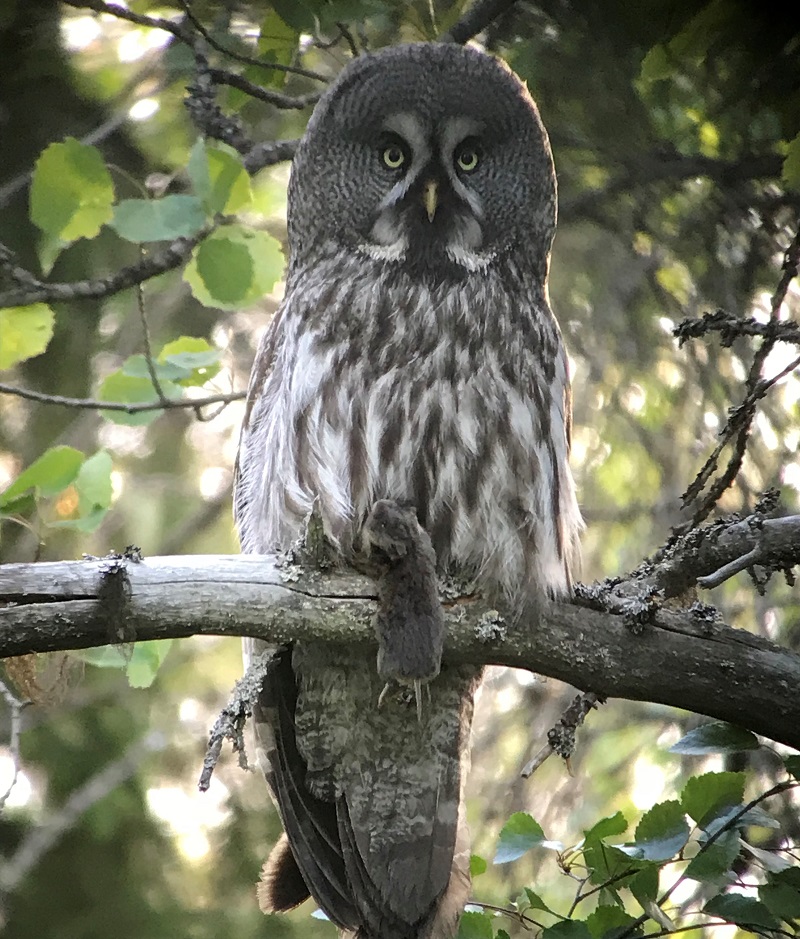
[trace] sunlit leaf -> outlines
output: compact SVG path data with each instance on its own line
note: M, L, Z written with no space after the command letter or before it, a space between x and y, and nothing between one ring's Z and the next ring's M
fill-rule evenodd
M201 201L206 211L212 215L219 213L232 214L252 201L250 178L243 165L240 156L233 149L222 144L212 145L200 138L192 148L187 168L196 195Z
M222 352L219 348L210 345L207 340L200 337L181 336L163 346L158 357L159 362L176 366L187 373L177 381L183 386L202 386L219 372Z
M470 858L470 875L473 877L478 876L486 872L488 865L486 859L473 853Z
M628 824L622 812L618 811L612 816L604 818L595 823L592 827L584 831L584 839L586 842L593 841L598 841L610 837L622 834L627 830Z
M54 312L42 302L25 306L0 309L0 369L7 369L18 363L38 355L45 351L53 335Z
M84 454L70 446L56 446L48 450L21 473L0 495L0 508L13 502L27 491L33 489L39 496L48 497L58 494L75 481L84 460Z
M284 262L279 243L270 234L236 225L227 225L219 228L194 249L191 259L184 272L184 277L198 300L208 306L233 309L250 306L271 290L282 275Z
M116 402L128 404L139 404L158 401L158 394L149 378L139 378L126 375L121 369L110 374L102 383L98 391L98 399L105 402ZM101 412L107 419L116 423L134 426L146 425L156 419L161 412L157 409L129 412L118 410L105 410ZM169 382L162 382L161 387L164 394L173 399L179 398L182 394L180 387Z
M682 810L701 826L704 820L719 814L720 810L740 805L744 794L745 780L745 773L721 772L691 777L686 783L680 797Z
M93 147L68 136L63 142L50 144L36 162L30 192L30 212L32 221L44 232L66 243L82 238L93 238L111 217L114 192L111 176L99 151Z
M269 10L261 23L258 47L260 55L264 60L279 64L290 65L297 51L300 37L300 30L293 27L274 10ZM286 73L276 69L270 70L261 69L261 73L266 73L264 84L270 87L280 88L285 83Z
M493 939L492 919L487 912L467 911L462 914L459 928L458 939Z
M634 897L640 905L644 909L657 898L659 884L659 867L654 864L647 864L632 877L626 884Z
M137 243L171 240L181 237L189 237L197 233L206 222L206 214L199 199L194 196L173 194L157 199L134 199L124 200L115 206L111 226L122 238Z
M786 156L784 159L782 169L782 179L785 184L792 189L796 190L800 190L800 133L790 142Z
M176 363L159 360L148 364L147 360L143 354L136 354L126 359L121 370L124 375L136 378L151 380L151 365L159 381L173 381L184 379L190 375L191 370Z
M749 731L738 726L721 722L712 722L694 729L687 734L669 748L670 752L686 755L703 755L711 753L730 753L758 749L759 745L757 738Z
M496 853L493 862L495 864L507 863L518 858L534 847L542 844L546 840L542 827L526 812L517 812L512 815L501 829Z
M689 829L681 805L676 801L667 801L656 805L643 815L636 829L634 843L630 846L622 846L621 850L633 849L635 857L653 861L661 861L671 859L685 846L689 837Z
M100 451L91 457L87 458L80 469L74 484L78 497L77 518L51 522L51 527L61 527L86 532L91 532L97 529L105 516L111 503L112 495L111 473L113 466L111 456L106 451Z
M140 642L136 643L127 665L126 672L130 686L136 688L146 688L152 684L162 664L172 645L173 639Z

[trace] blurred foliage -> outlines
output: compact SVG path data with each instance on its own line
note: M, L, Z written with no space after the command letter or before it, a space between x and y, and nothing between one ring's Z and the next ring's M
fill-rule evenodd
M99 400L118 409L63 407L0 394L0 561L69 558L136 544L147 554L235 552L229 489L243 404L225 398L244 389L257 338L279 301L288 166L281 162L248 178L236 148L200 136L182 103L195 72L192 54L168 32L49 0L8 0L0 12L0 239L30 273L60 282L100 279L158 253L158 239L189 238L187 264L111 296L0 309L0 381L47 395ZM742 337L726 347L713 336L678 347L671 330L682 320L715 309L766 319L800 210L800 15L796 9L734 0L658 0L575 4L521 1L488 26L482 39L527 80L551 136L559 178L560 221L552 265L551 295L573 359L575 407L574 462L587 528L583 580L625 572L662 544L682 515L680 497L715 444L730 409L741 401L755 346ZM105 661L100 653L43 663L37 705L24 710L21 775L0 818L0 931L18 939L60 937L331 937L333 929L302 910L266 921L255 905L253 883L280 826L261 782L225 759L208 794L195 792L206 734L241 669L238 642L194 639ZM762 886L745 897L725 896L705 909L752 931L796 915L798 884L777 860L800 839L796 798L788 787L766 805L778 827L743 826L728 818L709 846L709 819L694 817L745 772L745 799L756 798L790 773L773 749L727 749L717 741L682 756L666 749L699 723L695 717L651 705L612 701L590 716L569 769L551 759L528 781L518 775L574 693L560 684L491 668L477 711L469 792L476 897L580 938L623 934L656 893L681 880L672 900L678 912L700 908L727 878ZM221 54L220 49L332 78L355 50L436 37L462 15L464 0L282 0L271 5L195 0L190 10L207 32L211 62L280 95L314 97L322 83L310 74L283 72ZM782 511L797 512L800 487L800 379L789 373L761 404L742 470L718 509L747 512L769 485L782 487ZM742 575L713 592L728 622L799 647L800 613L796 593L773 580L760 595ZM300 136L311 107L280 108L235 86L223 86L217 101L254 142ZM472 911L463 935L521 935L525 921ZM130 11L191 24L178 4L133 0ZM135 410L162 398L220 397L201 409ZM612 860L628 865L625 890L595 890ZM779 372L797 352L779 343L762 366L765 376ZM684 871L689 843L707 863L695 881ZM0 794L12 777L11 759L0 752ZM794 283L782 315L796 317L800 300ZM0 713L0 739L10 739L9 712ZM656 919L644 926L648 936L669 928Z

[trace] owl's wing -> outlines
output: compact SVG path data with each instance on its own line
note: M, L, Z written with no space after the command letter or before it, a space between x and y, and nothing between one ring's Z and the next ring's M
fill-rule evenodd
M306 765L297 750L294 720L297 695L295 675L291 663L291 649L280 651L270 665L253 716L256 735L264 756L259 761L279 807L289 848L282 839L273 851L266 866L259 893L262 908L267 912L290 909L312 895L335 924L343 929L354 929L358 924L358 915L352 903L339 841L335 804L315 797L306 787ZM298 887L295 870L305 883L305 892Z

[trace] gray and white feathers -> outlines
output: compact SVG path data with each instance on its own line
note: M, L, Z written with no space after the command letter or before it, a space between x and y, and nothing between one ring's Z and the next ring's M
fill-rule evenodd
M381 498L412 504L433 545L439 568L474 577L485 592L511 603L521 619L530 619L542 597L568 590L581 524L569 467L570 393L566 353L547 298L548 257L556 222L555 176L545 130L525 87L507 68L485 54L453 45L417 44L363 56L348 66L319 102L294 161L289 197L289 267L285 300L261 343L252 374L236 474L235 513L244 552L284 550L297 538L316 503L329 538L349 556L371 507ZM463 821L463 779L477 670L446 667L431 684L431 708L420 725L391 708L374 707L382 682L355 652L319 644L296 644L278 657L255 717L267 772L288 836L268 865L265 904L277 910L311 892L335 923L368 939L450 938L468 892L468 841Z

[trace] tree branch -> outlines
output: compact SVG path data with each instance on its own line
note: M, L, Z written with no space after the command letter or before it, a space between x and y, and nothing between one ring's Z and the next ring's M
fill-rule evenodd
M200 556L149 559L125 565L129 584L124 612L102 600L109 562L100 560L34 564L13 564L0 567L0 651L1 657L102 645L115 641L123 614L125 630L134 630L137 639L161 639L203 634L260 637L279 644L298 639L340 643L374 651L373 619L376 592L369 578L347 572L311 573L288 561L266 556ZM800 657L765 639L685 611L657 609L644 625L632 630L627 616L563 602L547 605L539 622L508 626L498 611L472 596L446 605L448 632L445 660L528 668L604 696L665 703L738 724L791 746L800 747Z
M477 0L472 5L451 28L439 37L440 41L464 44L483 30L515 4L516 0Z

